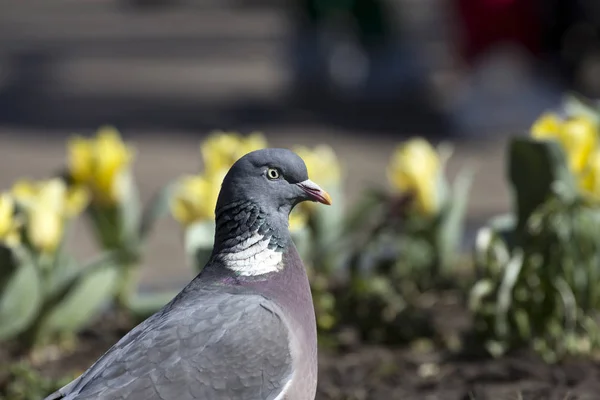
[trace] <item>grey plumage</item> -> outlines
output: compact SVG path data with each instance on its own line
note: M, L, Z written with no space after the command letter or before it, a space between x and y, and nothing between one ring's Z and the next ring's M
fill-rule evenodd
M317 358L315 317L306 273L291 239L287 227L289 212L299 201L312 200L329 204L329 196L308 179L304 162L288 149L266 149L250 153L238 161L225 177L217 205L215 243L211 258L201 273L161 310L136 327L110 349L80 377L46 399L82 400L87 399L170 400L223 399L314 400L316 388Z

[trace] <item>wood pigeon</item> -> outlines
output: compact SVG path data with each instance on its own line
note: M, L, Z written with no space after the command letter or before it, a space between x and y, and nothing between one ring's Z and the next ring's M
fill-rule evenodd
M309 179L305 164L299 156L287 149L263 149L246 154L232 166L223 181L216 208L216 228L213 252L206 266L171 302L132 330L110 349L77 379L45 399L89 400L192 400L196 399L263 400L313 400L316 392L317 374L317 345L315 317L310 288L305 269L288 231L288 217L293 207L303 201L314 201L329 205L331 201L330 195Z

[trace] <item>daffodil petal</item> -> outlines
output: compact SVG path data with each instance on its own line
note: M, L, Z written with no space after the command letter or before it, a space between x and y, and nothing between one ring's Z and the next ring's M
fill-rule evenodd
M427 141L421 138L414 138L399 146L394 153L391 161L388 167L388 178L392 186L398 191L412 194L415 198L414 203L418 211L427 215L435 214L441 206L441 194L439 190L439 181L441 178L441 165L439 155Z
M122 196L124 192L117 181L122 178L122 174L131 162L133 158L133 150L124 144L118 131L111 127L104 127L99 129L94 148L94 158L95 162L94 175L94 185L98 195L102 201L109 203L115 203L123 201Z
M26 204L31 202L37 196L39 189L37 185L33 182L25 179L22 179L13 184L11 191L11 193L17 201Z
M91 141L85 138L78 136L76 136L68 140L67 145L67 164L70 175L74 181L80 183L87 182L92 178L93 158L93 147Z
M533 137L539 139L547 139L558 138L561 129L562 121L559 116L553 113L545 113L539 118L535 121L530 130Z
M584 168L592 151L596 148L598 140L597 137L598 133L593 122L586 118L580 117L576 117L565 121L561 127L559 139L567 155L571 170L577 173L581 172Z
M36 250L42 253L50 253L54 252L64 237L64 228L66 220L80 213L87 203L88 198L87 189L79 186L68 189L64 181L58 178L37 182L23 181L17 182L13 187L12 192L25 212L27 222L25 230L30 243ZM22 220L17 216L13 220L10 230L3 239L0 235L0 241L4 240L5 243L13 243L20 238Z
M41 206L35 208L31 211L28 223L28 236L30 241L35 248L44 253L51 253L55 251L62 239L64 226L64 221L60 214L55 210L51 208Z
M214 213L221 184L224 174L221 170L221 172L211 175L206 174L194 176L185 176L180 179L175 192L170 203L171 212L174 218L184 226L188 226L193 223L203 220L210 220L214 218Z
M76 184L81 184L86 186L90 189L93 202L108 205L122 202L130 188L122 186L132 184L123 176L128 176L130 165L135 157L135 150L123 141L118 130L111 126L104 126L99 128L95 137L90 139L75 137L69 140L67 145L68 155L68 165L70 174Z
M65 204L66 188L65 183L59 179L53 179L41 185L38 196L39 196L38 202L49 209L55 210L58 214L63 212Z
M215 131L210 134L206 140L201 144L200 149L204 165L204 171L209 175L215 174L225 169L229 169L238 159L249 152L263 148L267 146L266 140L262 134L258 133L253 133L246 137L234 132Z
M600 149L596 149L590 156L588 162L586 170L581 174L579 176L579 184L582 191L586 196L597 202L600 202Z
M82 186L75 186L68 189L66 196L65 213L67 217L73 217L81 213L89 203L90 199L90 195L88 190Z
M294 147L294 151L303 159L306 165L309 178L315 181L326 188L330 185L338 184L341 178L341 169L340 164L335 153L331 147L323 144L317 146L313 149L303 146Z
M0 240L10 233L13 225L13 218L15 207L14 201L11 196L7 193L0 194Z

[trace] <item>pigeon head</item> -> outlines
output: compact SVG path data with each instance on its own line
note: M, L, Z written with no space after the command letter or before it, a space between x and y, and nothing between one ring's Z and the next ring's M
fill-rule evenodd
M238 160L231 168L224 179L217 203L217 210L230 204L241 202L251 202L257 205L266 213L279 213L287 217L294 206L303 201L313 201L331 205L330 195L308 178L307 169L303 160L295 153L286 149L269 148L250 152Z
M330 195L309 179L304 161L292 151L283 149L263 149L246 154L235 163L224 178L216 207L216 220L215 243L213 251L213 264L234 272L238 276L268 276L272 273L284 270L283 254L294 249L288 228L289 214L295 205L304 201L314 201L329 205L331 201Z

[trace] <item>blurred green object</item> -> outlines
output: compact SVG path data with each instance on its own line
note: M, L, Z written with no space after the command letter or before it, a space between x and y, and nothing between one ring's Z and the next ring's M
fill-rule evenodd
M391 177L392 182L406 183L405 190L394 193L383 190L368 191L345 220L344 239L346 243L347 266L345 283L338 290L337 306L336 310L340 325L349 325L357 328L362 339L373 342L400 343L431 334L433 329L423 302L429 293L457 287L456 274L464 228L464 220L473 173L468 169L463 169L450 187L444 175L446 159L450 156L450 150L442 145L438 150L431 150L440 163L430 171L437 176L427 176L438 189L433 191L419 183L425 176L411 176L428 173L424 165L413 169L412 162L403 163L395 157L408 157L407 161L412 160L410 148L403 148L393 159L389 174L401 176L401 180ZM436 197L435 207L416 207L416 202L424 194ZM406 146L416 146L414 156L421 154L423 143L419 140L407 142Z
M566 96L564 100L564 110L567 115L581 115L593 120L596 124L600 124L600 100L593 101L577 94L578 93L571 93Z
M71 338L92 319L113 295L118 280L117 258L113 252L101 253L97 259L82 265L67 253L64 244L73 220L87 204L86 191L68 189L62 180L55 178L39 182L17 181L10 192L2 193L2 222L4 234L0 238L0 341L14 340L22 351L27 352L38 346Z
M526 138L514 138L509 145L509 155L508 160L509 176L513 186L517 213L518 228L523 229L532 213L554 193L558 190L565 201L572 201L577 195L577 190L573 177L570 173L564 153L559 144L553 141L542 141Z
M0 287L0 340L16 336L17 334L26 329L28 325L32 323L41 306L41 300L42 290L35 265L30 262L25 262L18 265L15 259L16 255L8 247L0 247L1 257L0 263L3 281L2 287Z
M93 318L112 296L117 283L118 273L112 254L104 254L98 259L81 266L63 253L59 253L48 262L40 262L39 256L24 246L12 249L2 247L3 256L0 265L0 269L3 273L3 284L0 291L0 341L15 340L23 350L29 350L37 346L73 336Z
M213 220L207 220L194 223L185 229L185 244L186 254L188 258L195 267L196 272L200 272L209 260L213 250L215 230L215 224Z
M328 184L327 189L333 200L333 204L328 207L310 207L308 214L308 225L302 229L292 232L292 236L307 269L311 288L319 332L324 333L328 332L335 328L338 322L336 310L338 306L337 299L333 292L335 281L347 260L346 255L347 238L343 235L345 212L345 204L343 196L343 187L341 179Z
M0 397L0 399L11 400L38 400L44 398L48 393L52 393L70 382L75 376L69 376L58 380L45 378L26 363L20 362L12 365L0 366L0 383L4 383L0 387L0 393L3 393L6 397Z
M136 294L137 278L136 273L145 241L156 219L167 213L171 188L167 187L157 194L149 206L143 209L128 165L133 151L122 142L117 131L112 128L102 128L96 138L90 139L75 137L68 142L69 153L67 173L61 177L38 182L23 180L16 182L10 192L2 194L0 208L0 319L0 341L15 341L19 350L27 353L39 346L50 344L67 344L105 307L115 300L120 309L140 317L146 315L150 303L155 311L173 297L170 293L140 296ZM101 251L93 260L82 264L75 260L64 247L72 220L83 211L89 217Z
M145 243L156 221L169 213L169 204L172 188L171 186L167 186L157 193L147 206L143 208L131 179L128 184L132 187L124 201L109 206L91 204L85 213L93 224L91 224L102 249L112 253L119 271L119 276L114 296L115 302L121 310L135 312L138 280L138 269L142 259ZM157 294L158 298L163 298L162 294Z
M493 220L477 234L475 256L478 278L471 291L470 308L474 314L476 331L492 355L499 356L508 351L522 347L529 347L540 353L547 362L556 362L570 354L587 354L598 349L600 344L600 334L597 311L600 307L600 241L598 237L600 230L600 209L584 200L578 191L562 148L556 142L517 137L511 140L508 150L508 167L514 195L515 213Z
M147 308L149 298L144 298L144 306L135 303L140 299L137 295L137 274L146 240L156 220L168 213L172 187L168 185L159 192L145 208L141 202L131 166L135 156L135 148L122 140L120 133L113 127L105 126L100 128L95 136L90 138L76 136L67 141L67 168L65 174L66 181L72 187L86 187L92 195L91 202L84 212L89 220L99 246L103 251L111 253L114 267L118 273L113 291L116 304L122 311L135 313L140 309ZM156 303L162 302L164 298L163 294L157 294Z

